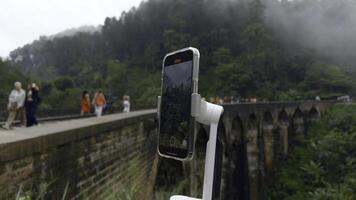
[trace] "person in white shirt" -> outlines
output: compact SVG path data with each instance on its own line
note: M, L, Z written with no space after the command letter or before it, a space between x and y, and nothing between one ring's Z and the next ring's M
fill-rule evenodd
M19 82L15 82L14 87L16 88L10 93L9 97L9 101L7 109L8 109L9 115L6 124L2 127L8 130L12 128L11 127L16 117L21 117L21 121L23 125L26 125L26 117L24 108L24 104L26 95L25 91L22 88L22 84Z
M124 95L123 100L123 109L124 107L123 112L125 113L130 112L130 100L129 102L130 98L128 95Z

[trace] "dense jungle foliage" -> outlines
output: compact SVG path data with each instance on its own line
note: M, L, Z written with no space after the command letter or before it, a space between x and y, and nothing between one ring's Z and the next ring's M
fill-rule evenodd
M269 190L269 199L272 200L278 199L283 200L351 200L356 199L356 104L351 105L338 105L328 111L322 116L321 121L312 126L308 133L307 140L301 145L295 148L294 152L287 161L280 166L279 174L277 174L274 185Z
M43 99L42 108L77 108L82 89L92 93L100 88L118 104L124 94L130 95L133 107L153 107L160 90L160 74L162 57L168 52L192 45L201 51L200 90L204 97L221 96L234 96L242 99L254 97L259 99L280 100L311 99L316 96L329 97L353 93L353 75L353 57L334 57L335 49L325 49L329 54L325 54L307 45L299 45L303 33L296 32L289 39L287 29L282 29L271 8L288 11L291 16L306 9L316 8L330 18L338 19L349 13L329 11L336 1L326 0L319 1L237 0L150 0L141 3L138 7L122 13L120 17L107 17L97 32L81 32L67 36L42 36L37 40L11 52L10 60L13 65L41 86ZM4 95L12 84L6 82L1 91L1 102L4 102ZM341 0L343 8L354 3L350 1ZM2 74L0 76L12 77Z

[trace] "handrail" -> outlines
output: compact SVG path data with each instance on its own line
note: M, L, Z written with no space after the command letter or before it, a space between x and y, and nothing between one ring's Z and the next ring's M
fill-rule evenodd
M37 121L40 122L55 121L68 120L73 119L86 118L96 116L93 114L83 116L79 114L75 114L77 115L66 115L60 116L46 117L38 118ZM17 125L21 123L21 121L17 120L12 123L16 125ZM0 122L0 126L5 124L6 122L4 121L2 122Z
M38 122L57 121L75 119L92 117L96 115L93 113L87 114L83 116L79 114L81 112L76 109L53 109L49 110L39 110L37 116L39 116L37 120ZM7 111L0 113L0 126L4 125L5 123L6 117L3 115L7 115ZM115 109L110 112L104 113L104 115L109 114L115 114L123 112L121 111L117 111L119 110ZM20 123L21 122L18 120L14 121L15 126L16 125L20 124ZM131 111L139 111L135 109L134 109ZM139 109L142 110L146 110L144 109ZM1 115L2 116L4 117L2 119ZM149 108L147 109L151 109L153 108ZM59 114L64 113L61 115Z

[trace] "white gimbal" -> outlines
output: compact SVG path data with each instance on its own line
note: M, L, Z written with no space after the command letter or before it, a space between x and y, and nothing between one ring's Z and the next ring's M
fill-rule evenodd
M202 124L210 126L209 140L207 144L206 151L205 165L204 178L203 191L202 200L213 200L214 182L216 151L218 136L218 124L223 112L223 107L218 105L213 104L201 99L200 94L192 93L191 111L191 115L196 118L196 121ZM175 195L170 198L170 200L201 200L199 199L193 198L179 195ZM215 180L216 182L221 180ZM219 177L215 177L216 178L221 178Z
M223 107L221 106L206 102L207 101L203 100L198 92L199 60L200 56L198 49L191 47L179 50L166 55L163 61L163 67L162 74L164 74L165 65L165 61L169 60L168 57L178 54L185 55L181 53L183 52L190 51L193 56L192 81L191 111L191 116L195 118L195 122L196 121L202 124L210 126L210 131L209 138L206 149L205 167L204 176L203 191L202 200L211 200L215 199L219 197L220 187L220 176L221 156L220 158L222 146L218 133L218 128L219 122L223 112ZM189 197L177 195L178 196L172 196L169 200L196 200L198 199ZM160 119L161 113L160 114L161 104L161 99L159 96L158 101L158 114ZM176 159L177 158L161 154L159 154L165 157ZM182 60L179 56L178 62ZM163 79L162 77L162 87L163 85ZM192 134L193 132L189 133Z
M191 105L192 110L191 112L192 116L196 118L196 121L205 125L209 125L210 127L209 142L208 140L206 151L205 165L204 176L203 191L202 200L213 200L215 163L216 155L216 151L218 136L218 126L220 118L223 112L223 107L218 105L213 104L205 101L206 100L201 100L201 96L198 94L192 94L192 107ZM197 200L199 199L183 196L177 195L171 197L170 200ZM219 176L215 178L220 178ZM215 180L216 181L220 180Z

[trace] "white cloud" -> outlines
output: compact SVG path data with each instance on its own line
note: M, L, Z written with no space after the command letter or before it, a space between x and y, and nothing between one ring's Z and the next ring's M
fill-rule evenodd
M0 56L3 57L7 56L10 51L18 47L31 42L36 39L41 35L51 35L69 28L79 27L83 25L96 25L103 24L105 17L110 16L114 16L119 17L122 11L128 10L133 6L138 6L142 0L0 0L0 5L1 9L0 16Z

